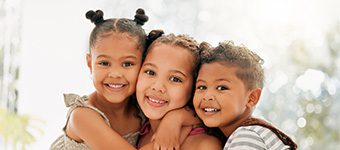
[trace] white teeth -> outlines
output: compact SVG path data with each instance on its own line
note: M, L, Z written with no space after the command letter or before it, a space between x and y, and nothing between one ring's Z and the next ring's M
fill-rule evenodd
M215 112L219 111L219 109L213 108L204 108L202 109L206 112Z
M125 85L121 84L108 84L109 87L114 88L121 88Z
M155 103L162 104L166 103L166 101L162 100L157 100L149 97L149 100Z

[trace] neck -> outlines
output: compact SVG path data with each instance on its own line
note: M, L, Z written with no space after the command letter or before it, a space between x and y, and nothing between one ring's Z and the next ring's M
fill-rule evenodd
M94 92L89 96L90 102L88 103L93 106L100 110L106 115L121 116L119 117L126 116L129 112L128 106L129 108L128 101L129 101L128 98L120 103L111 103L104 97L96 92Z
M250 112L246 110L243 115L242 115L237 118L236 118L228 124L224 126L219 127L219 129L223 132L226 137L228 137L239 127L240 127L241 124L247 119L251 117L251 113Z
M157 129L161 121L161 119L157 120L149 120L151 128L152 133L156 133L155 132Z

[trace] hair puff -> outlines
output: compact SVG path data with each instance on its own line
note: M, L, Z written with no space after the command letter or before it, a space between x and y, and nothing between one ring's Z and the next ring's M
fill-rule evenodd
M95 12L92 10L88 11L86 14L86 18L90 20L96 25L100 24L104 22L103 15L104 15L103 11L99 10L95 11Z
M138 24L142 26L143 24L144 26L144 23L148 21L148 17L149 16L145 15L145 11L142 9L140 8L136 10L136 15L133 17L135 18L134 21Z
M147 40L146 38L147 42L146 40L147 44L147 47L154 41L159 37L163 35L164 33L164 31L159 29L160 30L154 30L150 31L148 35L147 36Z

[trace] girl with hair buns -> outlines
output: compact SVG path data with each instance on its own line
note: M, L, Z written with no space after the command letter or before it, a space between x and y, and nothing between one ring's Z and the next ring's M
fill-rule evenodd
M134 149L140 132L139 131L145 121L145 117L138 107L134 96L137 78L142 62L144 50L147 44L147 40L145 32L141 27L148 19L143 9L137 9L135 19L117 18L103 20L103 12L100 10L87 12L85 17L96 25L91 33L89 41L90 50L86 57L88 67L89 67L94 86L96 90L88 96L81 96L74 94L64 94L65 105L70 108L67 117L67 121L63 131L65 133L54 141L50 149L79 149L83 150L90 149Z

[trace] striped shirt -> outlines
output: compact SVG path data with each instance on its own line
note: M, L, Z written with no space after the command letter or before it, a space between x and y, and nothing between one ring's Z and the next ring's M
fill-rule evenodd
M224 150L286 150L291 148L289 146L284 144L270 129L261 126L255 125L251 126L243 126L238 128L232 133L224 147Z

